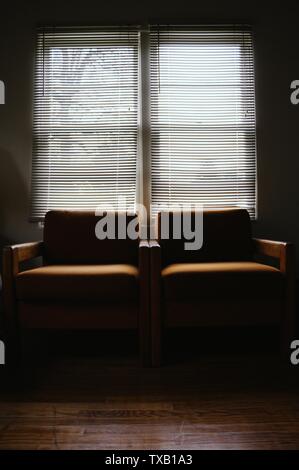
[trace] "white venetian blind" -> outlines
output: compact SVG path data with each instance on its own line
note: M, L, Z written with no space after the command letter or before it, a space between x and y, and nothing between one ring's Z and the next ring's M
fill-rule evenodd
M126 199L121 210L135 203L136 179L138 95L138 31L133 28L109 28L105 29L85 28L47 28L39 30L37 41L35 87L33 162L32 175L32 208L31 215L33 220L41 220L48 209L92 209L100 205L107 207L116 205L120 196Z
M161 26L151 28L151 194L154 213L158 205L170 205L188 203L201 203L206 208L242 207L248 210L252 218L255 218L256 196L255 184L256 170L254 73L252 35L249 28L236 26L232 27L165 27Z

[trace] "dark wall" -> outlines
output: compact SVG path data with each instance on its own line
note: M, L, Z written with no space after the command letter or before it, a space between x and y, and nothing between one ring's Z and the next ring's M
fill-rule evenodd
M36 24L139 24L148 22L171 23L188 23L199 24L204 22L215 23L249 22L253 24L255 33L256 85L257 107L258 188L258 220L254 225L254 230L257 235L294 241L299 248L299 191L298 186L299 158L297 143L299 132L299 107L290 103L290 82L299 78L298 37L298 8L295 1L281 2L280 7L263 5L259 2L248 2L215 0L208 2L184 0L177 4L170 0L150 1L111 0L104 2L99 0L69 1L44 1L11 2L6 8L1 5L0 18L0 79L6 83L6 104L0 107L0 242L40 239L41 232L38 226L28 222L30 187L31 148L32 142L32 108L34 45L34 32Z

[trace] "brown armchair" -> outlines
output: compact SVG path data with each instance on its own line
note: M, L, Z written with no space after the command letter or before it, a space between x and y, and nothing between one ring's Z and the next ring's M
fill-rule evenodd
M95 225L101 219L92 212L78 211L51 211L46 214L43 241L10 246L4 248L3 274L4 313L7 333L8 351L11 357L17 352L19 328L66 329L135 329L139 331L140 345L140 353L143 364L147 364L150 359L150 343L149 332L150 328L149 305L149 255L148 242L144 241L125 239L112 239L99 240L95 234ZM21 263L37 257L42 257L42 266L24 270ZM127 225L137 216L126 214Z
M218 326L231 325L235 326L281 324L281 345L284 352L289 351L290 342L293 338L295 323L295 252L293 244L266 240L253 239L251 233L251 223L247 210L235 209L235 210L209 211L203 212L203 247L197 251L184 251L184 238L178 240L173 238L165 239L161 238L161 213L157 218L158 241L150 241L151 275L151 321L152 365L159 366L161 358L162 329L195 326ZM278 268L267 263L270 258L278 260ZM170 227L173 221L173 213L169 213ZM260 263L259 256L264 259Z

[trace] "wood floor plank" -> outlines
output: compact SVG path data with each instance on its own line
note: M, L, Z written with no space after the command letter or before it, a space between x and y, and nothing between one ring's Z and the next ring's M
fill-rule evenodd
M0 449L108 449L191 449L299 449L299 370L281 365L278 358L268 354L259 357L240 355L192 357L155 369L142 369L134 358L98 357L54 357L45 364L26 365L14 376L0 382Z

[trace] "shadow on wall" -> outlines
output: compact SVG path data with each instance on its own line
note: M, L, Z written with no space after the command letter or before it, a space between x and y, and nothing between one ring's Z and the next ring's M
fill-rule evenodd
M20 233L24 233L24 227L21 226L24 222L24 214L28 213L28 208L29 194L11 153L0 147L0 166L1 170L0 177L0 248L1 252L0 271L2 273L2 248L7 244L14 243L19 240L10 237L10 234Z

